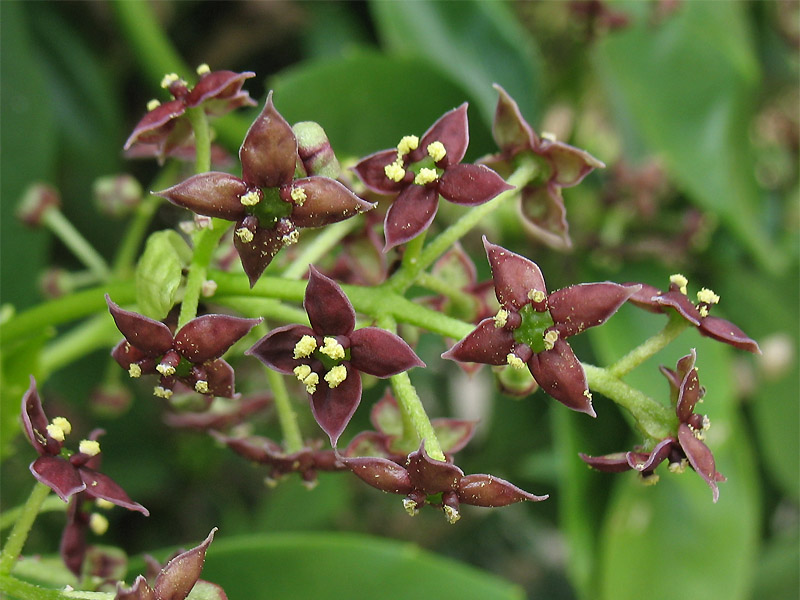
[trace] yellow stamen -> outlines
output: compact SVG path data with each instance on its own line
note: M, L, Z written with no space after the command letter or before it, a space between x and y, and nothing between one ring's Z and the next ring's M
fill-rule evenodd
M291 198L297 206L302 206L307 199L307 195L305 190L300 187L293 187L290 194Z
M108 519L104 516L98 513L91 513L89 520L89 527L95 535L101 536L107 532L109 525Z
M461 517L459 511L449 505L445 505L443 508L445 516L449 524L455 524Z
M169 389L165 388L161 386L154 386L153 394L157 397L165 399L169 399L173 395L173 391Z
M159 107L162 103L158 100L156 99L152 99L147 103L146 107L148 111L152 111Z
M105 509L107 510L112 508L114 505L113 503L107 500L101 498L97 498L95 502L95 504L98 508Z
M47 425L46 430L48 435L53 439L59 442L63 442L65 439L65 432L61 428L56 425L51 423Z
M498 312L493 318L495 327L500 328L504 327L507 323L509 312L502 308Z
M703 288L697 292L697 298L699 302L706 304L717 304L721 298L711 290L707 288Z
M169 73L164 76L160 84L162 88L166 89L170 87L174 83L180 80L180 77L175 73Z
M141 376L142 372L141 367L135 363L130 363L128 371L130 378L137 378Z
M403 498L403 505L405 510L409 516L416 516L419 512L419 510L417 502L409 498Z
M419 172L414 179L414 183L418 185L424 185L432 182L438 180L438 175L435 169L425 168L421 168Z
M686 459L682 459L679 461L673 462L668 465L669 472L678 474L683 473L688 465L688 461Z
M290 233L286 234L281 237L281 242L286 246L295 244L299 239L299 232L296 230L292 230Z
M71 424L66 418L62 417L56 417L51 420L51 424L55 426L62 430L65 435L70 435L72 428Z
M343 347L334 337L324 337L324 346L320 350L321 353L326 355L335 360L342 360L345 356L345 352Z
M507 364L511 366L516 369L521 369L525 367L524 361L519 357L513 353L508 353L506 358Z
M242 242L248 244L252 242L254 238L254 234L248 229L244 227L241 228L237 229L236 228L235 233L239 238Z
M557 330L551 330L546 331L543 337L544 341L544 346L546 350L550 350L554 347L555 343L558 339L559 335Z
M347 372L346 368L342 365L338 365L331 368L331 369L324 377L330 388L335 388L347 379Z
M529 299L536 303L542 302L547 298L546 293L540 290L530 290L527 295Z
M298 380L302 382L306 387L306 391L310 394L315 393L319 381L319 377L317 373L312 372L311 368L307 365L300 365L293 370L293 371Z
M401 140L397 146L398 156L401 157L416 149L419 144L419 137L412 135L408 136L404 136Z
M446 156L447 152L445 147L440 141L435 141L427 146L427 151L429 155L435 162L439 162Z
M100 452L100 444L95 440L82 440L79 444L79 452L91 456L97 456Z
M296 343L293 354L293 358L296 359L305 358L311 355L317 346L316 340L311 336L307 335L303 335L300 340ZM309 371L310 374L310 367L308 367Z
M401 163L395 162L386 166L384 170L386 177L391 180L397 182L401 181L405 176L406 172Z
M175 368L171 365L163 363L158 364L155 369L164 376L172 376L175 372Z
M660 478L660 476L656 474L652 474L645 477L641 477L641 482L646 486L651 486L657 484Z
M197 380L194 387L196 392L203 394L209 394L209 386L207 381L203 380Z
M541 139L547 140L553 142L557 141L557 137L555 133L551 132L543 131L540 135Z
M240 196L240 203L245 206L253 206L257 205L260 201L260 197L257 191L252 190Z
M210 66L205 63L201 63L196 69L196 71L197 75L202 76L207 74L211 72Z
M674 274L670 276L669 281L679 287L680 292L686 295L687 291L688 279L681 274Z

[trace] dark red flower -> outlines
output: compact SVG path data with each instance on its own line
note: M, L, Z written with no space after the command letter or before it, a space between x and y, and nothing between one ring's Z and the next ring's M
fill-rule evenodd
M126 338L112 350L112 357L136 379L144 374L160 374L160 385L154 388L154 395L169 399L176 381L180 381L201 394L231 398L234 394L234 372L228 363L220 358L233 344L249 332L262 319L247 319L218 314L204 315L191 320L173 335L165 324L136 313L122 309L106 295L109 310L118 328Z
M355 311L340 286L312 266L303 304L312 326L290 325L273 330L247 351L272 369L285 374L294 374L305 386L311 398L311 406L315 419L329 436L334 447L360 401L362 388L359 371L381 378L385 378L418 366L425 366L404 340L390 332L373 326L355 330Z
M697 304L692 303L687 294L688 280L683 275L675 274L670 277L670 285L667 292L663 292L652 286L645 284L628 284L641 286L639 290L631 296L630 302L650 312L669 313L672 308L684 319L696 327L701 334L739 349L758 354L762 353L757 342L747 336L744 332L731 322L718 317L710 316L709 311L711 306L718 303L720 298L711 290L704 288L697 292Z
M342 460L353 473L369 485L386 492L404 495L403 505L412 517L425 504L441 506L447 519L451 524L460 519L459 507L461 503L471 505L487 507L499 507L526 500L539 501L547 499L549 495L537 496L529 493L500 478L485 474L465 475L461 469L451 463L431 459L426 452L423 441L418 450L409 454L403 465L388 459L377 457L343 457Z
M440 195L451 202L468 206L483 204L504 191L513 188L487 166L461 163L467 149L469 138L467 116L467 103L441 116L420 139L415 136L405 136L395 149L381 151L364 158L353 168L367 187L378 194L397 195L385 218L384 231L386 242L384 251L411 240L428 228L436 215Z
M671 472L682 472L687 464L703 478L712 490L714 503L719 497L718 482L725 481L725 477L716 471L713 454L703 441L704 433L711 426L707 416L694 413L695 407L705 393L705 389L700 385L695 365L696 355L693 349L690 354L680 359L675 370L661 366L661 370L669 382L672 403L675 408L678 423L675 434L660 441L648 453L640 450L597 457L580 454L582 460L597 470L609 472L620 472L633 469L641 473L646 481L654 483L659 479L654 470L662 461L668 460Z
M175 99L162 104L155 100L148 104L148 112L137 124L124 146L125 151L134 150L140 146L163 162L164 158L177 149L191 143L192 133L191 125L184 116L187 109L202 106L204 111L211 116L220 116L243 106L255 106L256 102L250 97L248 92L241 89L245 80L256 75L251 72L236 73L229 71L210 71L205 64L198 68L199 82L190 90L187 83L174 74L166 75L161 85L170 92Z
M522 116L517 103L498 85L494 85L499 94L493 127L493 136L501 152L480 160L503 175L510 172L517 157L521 155L532 155L541 169L541 173L521 190L520 211L525 225L538 239L554 248L569 248L572 244L569 236L564 203L561 188L578 185L594 168L605 168L604 164L585 151L556 140L550 135L538 135Z
M495 316L482 320L474 331L441 356L453 360L524 368L525 363L542 389L569 408L595 416L584 370L565 338L581 333L586 329L603 323L635 292L634 288L607 282L573 285L548 295L543 276L538 266L527 258L490 243L484 237L483 241L492 270L496 296L502 307Z
M250 127L239 152L242 169L242 178L220 172L210 172L196 175L166 190L156 193L171 202L201 215L235 221L234 243L252 287L280 249L298 240L297 228L318 227L338 222L373 208L374 204L361 200L337 180L321 176L295 178L296 165L300 160L297 140L292 129L274 107L271 91L263 110Z
M31 472L37 480L51 488L65 503L74 495L84 492L89 498L105 500L121 507L140 512L146 516L150 513L141 505L132 501L121 487L111 479L94 468L99 460L100 447L96 439L104 432L100 430L93 431L89 439L80 441L78 453L71 453L63 447L65 436L71 432L71 425L67 419L59 416L50 421L44 413L33 376L29 387L22 399L22 418L24 430L29 441L40 456L29 465Z

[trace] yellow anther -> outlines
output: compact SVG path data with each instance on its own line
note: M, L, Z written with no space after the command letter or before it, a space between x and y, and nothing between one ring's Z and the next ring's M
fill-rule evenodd
M292 245L298 242L299 238L299 232L296 230L292 230L291 232L286 234L281 237L281 241L284 246Z
M154 386L153 394L157 397L165 399L169 399L173 395L173 391L169 389L165 388L161 386Z
M401 163L395 162L386 166L384 170L386 177L391 180L397 182L401 181L405 176L406 172Z
M302 206L307 199L307 195L305 190L301 187L293 187L290 194L291 198L297 206Z
M240 203L245 206L253 206L257 205L260 201L260 197L257 191L252 190L240 196Z
M697 297L698 301L705 304L709 304L713 305L719 303L720 297L711 290L707 288L703 288L697 292Z
M681 293L685 295L687 294L688 279L681 274L672 274L669 279L670 283L674 284L678 286Z
M409 498L403 498L403 505L405 510L409 516L416 516L419 512L419 510L417 502Z
M244 243L248 244L252 242L254 238L254 234L248 229L244 227L235 230L235 233L240 240Z
M175 373L175 369L172 365L161 363L156 366L156 370L163 376L170 376Z
M334 388L341 384L347 377L347 369L342 365L338 365L331 368L331 369L324 377L330 388Z
M707 317L709 315L709 311L707 306L705 305L701 305L698 310L699 314L703 318Z
M211 72L210 66L205 63L201 63L196 69L196 71L197 75L202 76L207 74Z
M559 336L558 331L552 329L545 332L543 337L544 341L544 346L546 350L551 350L554 346Z
M203 394L209 394L209 386L207 381L203 380L197 380L195 384L194 388L196 392Z
M146 107L148 111L152 111L159 107L162 103L157 99L152 99L147 103Z
M427 168L421 168L416 176L415 175L414 183L418 185L424 185L432 182L438 180L438 175L435 169Z
M130 378L137 378L141 376L142 372L141 367L135 363L130 363L128 371Z
M293 372L298 380L302 382L306 387L306 391L310 394L315 393L319 381L319 377L317 373L312 372L311 368L307 365L300 365L293 370Z
M494 322L494 326L497 328L501 328L505 326L507 322L509 316L509 312L501 307L493 318Z
M555 133L551 132L543 131L540 135L541 138L549 141L553 142L557 141L557 137Z
M521 369L525 367L524 361L519 357L513 353L507 353L506 360L507 364L516 369Z
M445 516L449 524L455 524L461 517L459 511L448 505L444 505L443 509Z
M668 465L668 468L671 473L679 474L684 472L688 465L687 459L681 459L680 461L672 462Z
M592 396L591 392L587 389L585 391L584 389L583 395L590 401L592 400Z
M428 145L426 149L429 155L435 162L439 162L446 156L447 152L445 147L440 141L435 141Z
M334 337L324 337L324 345L320 350L321 353L326 355L335 360L342 360L345 356L345 352L343 347Z
M404 136L397 145L398 157L401 157L416 149L419 144L419 137L412 135L408 136Z
M530 290L527 295L528 298L534 302L537 303L543 302L547 296L545 292L540 290Z
M657 484L660 478L658 474L653 474L641 477L641 482L646 486L651 486Z
M702 421L702 430L705 431L709 430L711 425L709 417L706 415L704 415Z
M94 534L100 536L106 533L109 527L109 523L106 517L101 514L97 513L91 513L89 520L89 527Z
M91 456L97 456L100 452L100 444L95 440L82 440L79 444L79 452L86 455Z
M46 430L49 437L59 442L63 442L65 439L65 432L61 428L56 425L51 423L47 425Z
M107 510L113 508L111 507L116 506L111 502L107 500L101 498L97 498L95 502L96 507Z
M164 76L160 84L162 88L166 89L170 87L174 83L180 80L180 77L175 73L169 73Z
M51 420L51 424L56 427L62 430L65 435L70 435L72 428L71 423L64 417L56 417Z
M317 346L315 338L308 335L303 335L300 340L296 343L293 354L293 358L296 359L305 358L311 355ZM310 374L310 367L308 367L308 371ZM308 365L301 365L304 366Z

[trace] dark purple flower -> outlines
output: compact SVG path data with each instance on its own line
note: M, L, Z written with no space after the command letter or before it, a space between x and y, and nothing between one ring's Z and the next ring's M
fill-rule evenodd
M220 218L236 222L233 241L252 287L276 254L283 246L295 243L298 238L297 228L318 227L338 222L370 209L375 206L359 198L338 181L321 176L295 178L296 166L300 160L297 140L292 129L274 107L271 91L263 110L250 127L239 152L242 169L242 178L220 172L210 172L196 175L166 190L156 193L171 202L201 215Z
M502 174L510 172L517 157L524 154L533 155L542 172L521 190L520 210L523 217L523 222L537 238L554 248L570 248L572 244L569 236L564 203L561 188L578 185L594 168L605 168L604 164L585 151L559 141L546 134L538 135L522 116L517 104L500 86L494 85L499 94L493 127L493 136L501 152L480 160Z
M233 344L249 332L262 319L247 319L218 314L200 316L190 321L174 334L165 324L136 313L122 309L106 295L109 310L118 328L126 338L112 350L112 357L136 379L144 374L160 374L160 385L154 388L154 395L165 398L170 398L176 381L180 381L199 393L212 396L234 397L234 372L228 363L220 358Z
M704 432L708 430L710 423L707 416L694 413L695 407L706 391L700 384L695 366L696 355L693 349L690 354L680 359L675 370L661 366L661 370L669 382L672 403L675 408L678 423L675 434L660 441L648 453L639 450L597 457L580 454L582 460L597 470L609 472L620 472L633 469L641 473L645 481L655 483L659 478L653 471L662 461L668 460L671 472L682 472L687 464L703 478L712 490L714 503L719 497L718 482L725 481L725 477L716 471L713 454L703 441Z
M167 155L191 142L192 130L190 123L184 116L187 109L202 106L204 111L211 116L220 116L243 106L255 106L256 102L250 97L248 92L241 89L245 80L256 75L251 72L236 73L229 71L210 71L205 64L198 68L199 82L190 90L187 83L174 74L166 75L161 85L170 92L175 99L162 104L155 99L148 104L148 113L141 119L124 145L126 152L141 146L162 162Z
M377 193L396 196L385 218L384 230L386 242L384 252L414 238L430 226L438 209L439 196L457 204L473 206L485 203L502 192L512 188L495 172L483 165L461 164L469 141L467 117L467 103L441 116L420 139L415 136L405 136L395 149L380 151L361 160L354 169L366 186Z
M96 438L104 432L96 430L91 434L89 439L80 441L78 453L71 453L63 447L65 436L71 432L71 425L67 419L59 416L50 421L44 413L34 378L30 376L31 385L22 398L22 418L24 430L29 441L40 456L30 464L30 471L38 481L51 488L65 503L73 496L84 491L89 498L105 500L121 507L140 512L146 516L150 513L141 505L132 501L121 487L111 479L94 468L99 460L100 448Z
M529 493L500 478L485 474L465 475L461 469L451 463L431 459L426 452L423 441L418 450L409 454L403 465L387 459L378 457L343 457L342 460L353 473L369 485L386 492L404 495L403 505L412 517L425 504L441 506L448 521L452 524L460 518L459 507L461 503L471 505L487 507L499 507L526 500L539 501L547 499L549 495L537 496Z
M675 274L670 277L670 285L667 292L663 292L652 286L645 284L628 284L641 286L639 290L631 296L630 302L650 312L669 313L672 308L684 319L696 327L701 334L739 349L761 354L758 344L734 324L722 318L710 316L709 311L711 306L718 303L720 299L712 290L704 288L697 292L697 305L688 298L687 291L688 280L683 275Z
M548 295L543 276L538 266L527 258L490 243L484 237L483 241L492 270L496 296L502 307L495 316L482 320L474 331L441 356L447 359L524 368L526 362L531 373L543 390L570 408L595 416L584 370L565 339L591 327L602 324L635 292L634 288L607 282L573 285Z
M339 285L312 266L303 304L312 326L290 325L274 329L246 352L255 356L270 368L285 374L294 374L305 386L311 398L311 406L315 419L329 436L334 447L360 401L362 387L359 371L381 378L385 378L418 366L425 366L405 341L391 332L375 327L366 327L355 331L355 311Z
M147 581L144 576L138 576L131 587L126 589L119 583L114 600L184 600L197 585L204 587L204 598L219 600L228 600L225 592L218 586L199 579L204 564L206 552L212 541L217 528L214 528L200 545L174 557L160 570L152 586Z

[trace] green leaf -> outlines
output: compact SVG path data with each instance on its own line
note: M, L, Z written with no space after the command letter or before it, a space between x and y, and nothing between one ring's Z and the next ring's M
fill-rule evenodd
M762 193L756 182L752 149L748 140L748 131L756 98L761 93L759 68L746 19L747 4L734 2L688 2L657 27L649 24L646 17L648 6L642 5L638 22L625 30L605 37L596 49L596 64L621 121L631 121L650 150L662 157L669 171L695 204L719 216L762 265L776 273L786 266L782 256L777 253L765 227Z
M412 4L380 1L369 3L383 44L397 55L424 57L462 85L476 101L480 112L486 123L491 123L497 101L497 94L492 88L493 82L502 85L520 105L524 115L535 115L538 111L538 93L542 84L542 68L539 53L531 38L505 3L471 0L456 2L426 1L417 1Z
M136 283L137 303L141 313L157 320L163 319L174 305L177 291L181 281L183 267L191 258L191 250L181 236L173 230L164 230L150 235L136 269Z

